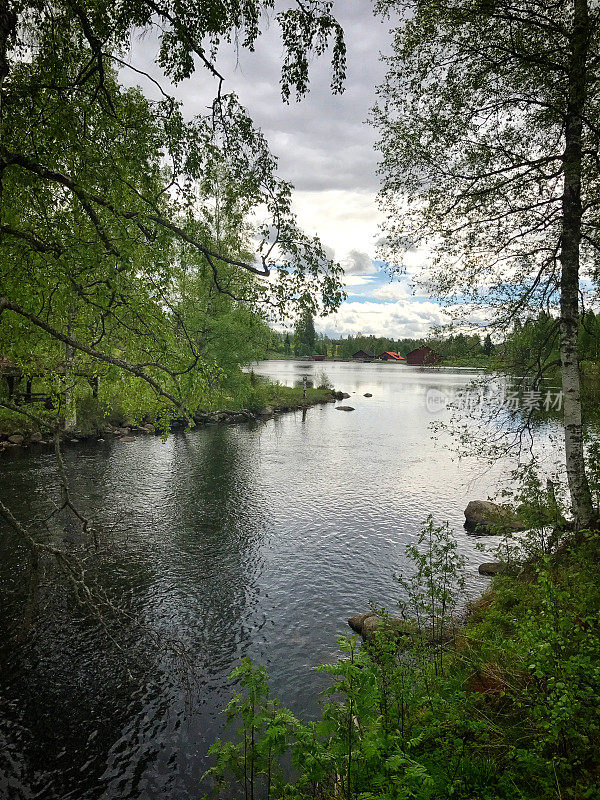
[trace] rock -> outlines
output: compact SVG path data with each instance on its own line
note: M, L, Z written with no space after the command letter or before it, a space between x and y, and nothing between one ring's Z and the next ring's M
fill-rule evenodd
M345 411L351 411L355 410L354 407L348 406L336 406L336 410Z
M465 511L465 528L470 531L491 534L501 534L525 530L526 526L519 520L517 516L509 507L496 504L490 501L475 500L469 502Z
M103 438L99 438L98 437L97 442L103 442L106 440Z
M374 614L366 616L362 626L361 634L365 640L372 639L375 633L382 628L383 619Z
M416 633L416 629L413 623L407 621L399 618L389 617L382 617L372 612L355 615L348 620L348 624L355 632L360 634L365 641L372 640L376 632L382 629L386 629L398 636L407 636Z
M120 438L119 441L124 442L130 442L135 441L135 437L131 436L124 436Z
M479 574L487 576L493 576L499 573L502 569L502 564L499 562L485 562L480 565L478 569Z
M29 437L30 442L35 443L40 443L43 439L42 435L40 432L36 431L36 432L31 433Z
M366 398L371 398L373 395L370 393L365 393L363 396Z
M272 406L267 406L260 410L260 416L271 416L274 414L274 410Z
M350 398L351 395L347 393L343 392L341 394L341 399L345 399Z
M130 434L130 430L129 428L121 427L116 427L118 428L114 428L112 432L116 436L125 436Z
M355 615L348 619L348 623L351 628L357 633L361 634L362 632L364 623L367 618L371 616L376 616L372 611L367 613L359 614Z
M15 445L19 445L23 443L25 437L21 434L13 434L8 437L8 442L11 444Z

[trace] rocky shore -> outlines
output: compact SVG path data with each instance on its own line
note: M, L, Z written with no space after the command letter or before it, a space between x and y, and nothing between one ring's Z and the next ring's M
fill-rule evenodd
M306 410L312 406L336 402L349 396L343 392L327 391L322 396L302 399L293 403L267 405L259 409L221 409L213 411L198 411L193 416L194 423L197 428L238 423L247 423L265 420L284 413ZM159 434L163 432L148 420L138 424L123 423L119 425L104 424L89 432L74 430L61 432L61 442L66 445L89 441L104 442L113 440L124 441L131 441L138 435ZM47 431L25 431L16 429L0 431L0 453L13 448L44 447L53 445L51 434ZM187 420L179 418L171 421L171 431L185 430L188 426Z

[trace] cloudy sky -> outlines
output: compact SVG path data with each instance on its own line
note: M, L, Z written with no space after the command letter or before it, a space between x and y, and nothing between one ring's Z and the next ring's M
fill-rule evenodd
M383 78L384 68L379 55L390 50L389 22L374 18L370 0L336 0L333 12L344 28L348 51L348 67L345 93L333 97L330 88L330 64L326 56L313 62L311 69L311 91L301 102L282 103L279 88L282 48L276 23L267 25L253 53L223 49L218 59L219 67L226 78L226 91L234 90L255 121L262 129L279 161L279 175L295 185L294 203L300 224L308 234L317 234L346 270L347 300L337 314L317 321L317 329L330 334L370 333L394 337L419 337L427 332L431 324L447 321L438 304L429 298L413 296L409 275L417 273L423 255L414 252L405 266L408 274L391 282L388 274L376 259L381 217L376 200L378 186L375 130L365 122L375 98L375 88ZM177 87L176 93L190 116L205 110L208 98L205 71L200 69L190 80ZM149 62L151 42L141 40L135 44L132 60Z

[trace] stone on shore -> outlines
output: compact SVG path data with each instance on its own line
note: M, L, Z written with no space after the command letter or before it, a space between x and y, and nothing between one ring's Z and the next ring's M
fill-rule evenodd
M373 395L370 393L365 393L363 396L366 398L371 398Z
M493 576L498 574L502 569L502 564L499 562L485 562L480 565L478 569L479 574L487 576Z
M465 511L465 528L470 531L487 534L504 534L510 532L522 531L527 528L519 519L517 515L507 506L499 505L490 501L476 500L469 502Z
M362 632L364 623L367 618L375 615L372 611L367 613L359 614L353 616L348 619L348 623L351 628L357 633L361 634Z
M371 612L368 613L355 615L348 620L348 624L354 631L362 636L363 640L368 641L372 640L376 632L380 630L387 630L397 636L408 636L416 633L416 629L413 623L407 621L399 618L389 617L383 617Z
M348 406L336 406L336 410L345 411L354 411L355 409L354 407Z
M24 442L24 438L26 438L21 434L13 434L8 437L8 442L14 445L20 445Z
M128 436L131 432L129 427L115 427L112 432L116 436Z

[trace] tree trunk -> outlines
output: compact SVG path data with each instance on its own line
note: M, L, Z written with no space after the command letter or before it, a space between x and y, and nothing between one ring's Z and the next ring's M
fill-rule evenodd
M566 467L573 514L578 526L587 526L592 522L594 515L592 500L586 473L584 456L579 366L577 354L579 310L579 280L582 213L581 190L582 158L582 120L586 96L586 65L589 43L589 22L587 0L574 0L574 16L571 40L571 60L569 74L569 92L566 115L565 147L563 157L562 231L560 260L561 264L560 328L561 332L561 365L564 411Z

